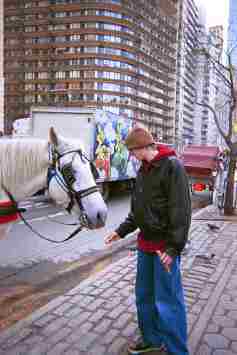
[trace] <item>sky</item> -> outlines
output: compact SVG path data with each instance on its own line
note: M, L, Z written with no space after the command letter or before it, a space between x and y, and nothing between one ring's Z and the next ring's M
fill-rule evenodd
M228 15L228 0L198 0L197 3L199 3L203 5L206 10L207 19L207 23L208 27L222 24L226 27L227 27Z
M228 46L227 45L227 33L229 10L229 0L197 0L197 4L201 4L204 8L206 11L206 15L207 27L218 25L223 25L224 29L224 47Z

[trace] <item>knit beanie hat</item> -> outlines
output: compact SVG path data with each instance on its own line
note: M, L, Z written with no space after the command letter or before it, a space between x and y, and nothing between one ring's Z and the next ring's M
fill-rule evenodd
M127 146L128 150L146 147L155 143L155 142L151 134L145 129L141 127L134 127L129 133L125 140L125 145Z

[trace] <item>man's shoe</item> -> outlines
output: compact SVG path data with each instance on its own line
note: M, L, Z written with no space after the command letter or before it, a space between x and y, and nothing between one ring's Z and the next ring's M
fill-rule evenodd
M163 355L164 353L164 355L166 354L166 350L164 345L158 346L151 345L146 343L143 341L139 341L139 342L128 346L128 353L132 355L142 354L154 351L158 354L157 355L159 354L158 352Z

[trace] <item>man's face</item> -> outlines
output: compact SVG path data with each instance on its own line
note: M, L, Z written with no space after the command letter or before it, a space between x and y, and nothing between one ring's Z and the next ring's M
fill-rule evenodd
M129 152L131 156L134 156L137 160L141 161L145 158L144 157L145 148L133 148L135 149L130 149Z

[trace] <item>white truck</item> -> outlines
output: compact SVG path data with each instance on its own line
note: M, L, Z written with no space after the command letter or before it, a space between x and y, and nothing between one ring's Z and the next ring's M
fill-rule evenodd
M99 173L99 177L97 183L101 185L104 196L107 198L113 182L113 184L118 183L128 186L135 177L138 166L138 162L133 158L129 157L129 153L123 143L123 141L132 125L132 120L122 116L114 114L110 112L93 108L46 107L41 106L31 108L31 118L27 119L31 126L31 136L39 138L46 138L50 127L52 126L63 136L74 139L79 139L83 144L87 155L95 164Z

